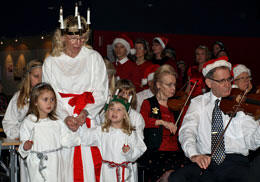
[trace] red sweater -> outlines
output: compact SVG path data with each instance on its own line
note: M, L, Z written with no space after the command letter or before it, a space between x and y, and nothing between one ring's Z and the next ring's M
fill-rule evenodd
M135 76L137 72L137 67L135 63L130 60L128 60L123 64L122 64L119 62L113 62L114 67L115 65L116 72L116 76L119 76L121 80L122 79L125 79L130 80L136 87L138 84L137 78L135 78Z
M199 95L203 94L204 90L206 90L206 86L202 72L199 72L198 70L198 66L197 65L193 66L189 68L187 73L190 78L190 82L191 86L190 91L194 85L197 79L198 81L193 92L191 96L194 97L195 97Z
M137 82L136 91L137 93L143 90L148 88L148 86L145 86L141 87L141 83L143 78L144 78L144 73L147 67L148 67L153 64L154 63L152 63L149 61L145 61L144 63L140 65L136 65L137 67L137 72L135 76L134 74L135 79Z
M175 151L179 150L177 142L177 134L171 136L171 134L169 130L164 127L163 128L163 136L161 145L159 149L159 151ZM151 107L150 109L150 104L148 100L144 100L142 105L140 113L141 113L145 121L145 128L157 128L160 126L156 126L155 123L156 119L150 117ZM164 106L160 105L160 108L162 120L170 122L175 123L174 117L173 113L169 111L169 109Z

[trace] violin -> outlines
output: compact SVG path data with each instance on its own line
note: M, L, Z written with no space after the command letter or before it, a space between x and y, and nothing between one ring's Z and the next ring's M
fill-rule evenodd
M247 94L246 91L242 92L241 90L237 88L233 88L231 91L231 92L230 96L226 97L221 99L220 105L220 109L226 114L230 115L234 114L235 109L236 110L239 111L243 111L245 114L253 116L255 120L256 120L260 119L260 94Z
M189 95L185 92L183 91L179 91L175 94L174 98L170 99L169 98L167 103L169 108L174 111L180 111L184 105L186 100L188 96Z

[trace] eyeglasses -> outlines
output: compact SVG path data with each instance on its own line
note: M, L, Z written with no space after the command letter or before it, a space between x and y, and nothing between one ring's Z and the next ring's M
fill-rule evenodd
M83 42L87 39L84 37L78 37L74 36L76 37L71 37L67 36L68 40L72 42L75 42L79 40L81 42Z
M212 79L214 78L209 78L209 79L214 81L222 85L224 85L226 82L231 83L233 81L233 77L228 77L230 78L220 80Z
M242 80L243 81L247 81L252 80L252 77L250 76L246 76L248 77L243 77L235 79L235 81Z

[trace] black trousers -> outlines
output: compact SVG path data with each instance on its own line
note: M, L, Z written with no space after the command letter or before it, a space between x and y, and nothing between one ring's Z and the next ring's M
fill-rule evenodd
M196 163L193 163L180 169L175 172L171 174L168 180L170 182L248 182L249 165L249 161L247 157L239 154L226 154L226 158L222 164L218 165L213 161L211 161L211 163L207 170L204 170L199 167Z

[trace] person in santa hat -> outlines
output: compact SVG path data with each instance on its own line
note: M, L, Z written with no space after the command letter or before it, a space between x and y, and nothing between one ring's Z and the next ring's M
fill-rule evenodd
M231 73L231 63L229 63L227 57L219 57L221 58L211 60L205 63L202 70L202 73L205 78L205 82L210 89L210 91L202 95L200 95L192 99L188 110L185 116L181 127L179 131L179 141L186 156L191 160L191 164L184 167L171 174L168 180L170 182L176 182L197 181L209 181L220 182L227 181L246 182L248 181L249 161L247 156L250 150L256 150L260 145L260 125L250 116L241 111L237 112L235 116L224 134L223 140L221 140L221 134L230 120L230 117L222 112L219 107L221 98L229 96L231 92L231 84L233 80Z
M252 81L251 73L250 69L245 66L246 65L241 64L237 64L233 66L232 70L234 81L232 87L233 88L237 88L241 90L241 91L245 91L247 88L247 93L249 93L253 86L252 87L251 79Z
M177 70L177 66L175 60L172 59L168 57L165 50L166 50L168 43L168 38L160 36L161 37L155 37L152 42L152 50L153 54L152 63L160 65L167 64L171 65L175 70Z
M103 59L99 53L94 50L89 48L86 44L90 34L90 30L85 19L77 14L77 16L69 16L64 20L60 19L61 27L55 31L53 39L53 49L50 56L46 58L43 67L43 81L51 84L56 93L57 99L57 114L67 125L71 130L76 131L79 126L77 133L81 134L84 128L91 128L96 126L95 117L103 107L108 97L108 79L105 65ZM62 151L63 157L66 161L65 166L62 170L64 175L64 182L70 182L74 181L81 182L98 182L100 179L100 172L102 161L99 149L95 147L78 146L74 148L64 148Z
M170 65L174 68L178 75L180 74L180 71L177 66L176 55L176 53L174 49L170 47L169 48L168 42L169 42L168 38L161 36L157 36L159 37L155 37L152 42L152 50L153 56L151 60L152 63L155 64L162 65L166 64ZM176 88L177 90L182 87L182 77L177 77L177 81Z
M136 87L140 87L138 79L135 75L139 74L137 72L138 70L136 64L126 56L130 55L134 55L136 51L134 48L134 44L132 40L126 35L125 34L121 34L121 35L114 39L112 45L116 57L116 61L112 64L114 64L116 70L116 74L117 80L122 79L126 79L131 81Z
M136 94L137 98L137 106L136 110L139 112L140 112L141 106L144 100L149 98L153 96L154 96L153 85L153 81L154 73L160 66L156 64L153 64L151 65L145 69L144 74L144 78L142 80L142 84L143 86L148 85L148 88Z
M138 84L136 87L136 92L139 92L147 88L141 83L145 69L151 65L153 64L149 61L148 60L150 59L151 55L148 42L145 40L140 38L135 40L135 51L136 49L135 57L135 61L137 68L136 74L135 76L136 80L137 78Z

